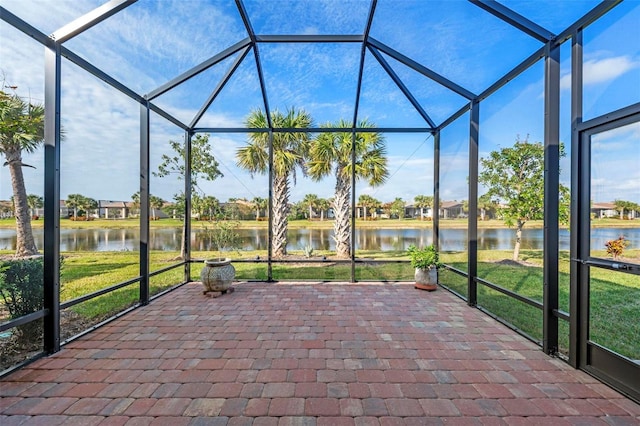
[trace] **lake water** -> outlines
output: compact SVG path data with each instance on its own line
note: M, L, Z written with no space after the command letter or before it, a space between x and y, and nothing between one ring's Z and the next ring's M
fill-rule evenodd
M139 231L135 229L62 229L60 237L60 251L137 251L139 247ZM424 246L432 243L433 238L431 229L357 229L355 236L356 250L404 250L410 245ZM288 231L288 250L301 250L309 245L318 250L333 250L334 246L332 229L297 229ZM478 250L509 250L513 248L515 237L514 229L478 229ZM630 248L640 248L640 227L638 228L605 228L591 229L591 247L595 250L603 250L605 242L623 235L630 241ZM168 228L150 229L150 250L178 251L180 247L181 229ZM441 251L457 251L466 250L467 231L463 229L441 229ZM262 229L239 230L244 250L267 250L267 229ZM525 229L523 231L522 249L543 249L543 229ZM15 229L0 229L0 249L15 250ZM201 232L194 230L192 234L193 250L210 250L210 244ZM569 230L560 230L559 238L561 250L569 250ZM37 228L34 233L37 247L43 248L43 230Z

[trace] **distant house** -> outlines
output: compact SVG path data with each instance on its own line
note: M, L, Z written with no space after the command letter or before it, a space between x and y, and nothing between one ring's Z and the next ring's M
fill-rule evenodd
M14 209L12 201L8 200L0 200L0 218L9 218L14 216Z
M441 202L440 209L440 217L446 219L451 219L461 217L466 217L463 211L463 202L455 201L445 201Z
M418 218L424 217L425 218L433 218L433 210L431 207L422 209L412 204L405 206L405 217Z
M604 202L593 202L591 206L591 216L598 218L605 218L618 217L620 212L617 211L614 203Z
M100 218L111 219L117 219L128 218L129 210L125 201L102 200L98 200L98 215Z

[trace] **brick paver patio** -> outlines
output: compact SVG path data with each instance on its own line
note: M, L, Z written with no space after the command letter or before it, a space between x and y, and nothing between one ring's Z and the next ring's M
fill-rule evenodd
M235 292L216 299L203 297L200 285L193 282L113 322L64 347L62 351L10 375L0 382L0 425L52 425L412 425L429 424L500 425L640 425L640 406L584 373L544 354L538 347L443 290L427 294L405 284L284 284L240 283Z

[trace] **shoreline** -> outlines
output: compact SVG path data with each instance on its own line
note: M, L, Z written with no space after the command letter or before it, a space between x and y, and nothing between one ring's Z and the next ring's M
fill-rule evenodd
M63 219L60 223L60 229L118 229L139 228L139 219L99 219L86 222ZM383 219L370 221L356 220L356 228L381 229L420 229L431 228L433 221L422 221L414 219ZM592 228L618 228L629 229L640 228L640 220L599 219L592 222ZM327 220L293 220L288 222L288 229L333 229L333 220ZM440 219L440 229L467 229L467 219ZM149 222L151 228L182 228L182 221L175 219L162 219ZM502 220L488 220L486 221L478 221L478 229L515 229L515 226L507 226ZM263 229L268 227L268 221L264 220L259 221L253 220L239 220L238 229ZM542 220L536 220L525 223L524 229L543 229L544 225ZM0 229L15 229L15 219L0 219ZM31 220L32 229L40 229L44 227L44 220ZM193 220L191 228L207 225L210 222ZM560 225L560 229L569 229L569 224Z

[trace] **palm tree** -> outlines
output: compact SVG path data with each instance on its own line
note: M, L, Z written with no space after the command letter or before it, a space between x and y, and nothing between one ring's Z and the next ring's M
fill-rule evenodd
M27 201L30 211L30 215L31 217L35 216L35 210L42 207L44 202L43 197L33 194L29 194L27 197Z
M14 199L17 241L16 246L16 257L36 255L38 251L34 241L22 167L32 167L22 162L22 152L33 153L44 140L44 107L26 102L16 94L10 95L0 89L0 152L6 159L5 165L9 167Z
M79 200L78 207L79 210L83 210L85 213L85 220L89 220L90 214L90 210L94 210L98 208L98 203L95 199L87 197L81 196L81 199Z
M161 209L164 205L165 201L160 197L152 195L150 195L149 198L149 203L151 208L152 214L152 220L156 220L156 216L155 211L157 209Z
M319 198L317 206L320 211L320 221L324 221L324 214L331 206L332 201L324 198Z
M256 210L256 220L257 222L260 218L260 213L262 210L266 210L268 207L268 200L265 198L258 197L254 197L252 201L253 206Z
M296 168L301 168L303 172L310 143L309 135L305 133L273 132L273 216L272 221L273 225L272 252L274 257L281 257L287 254L286 250L290 185L291 177L295 185ZM269 156L269 133L250 133L247 145L239 149L236 153L237 165L253 174L257 173L268 174L270 165ZM284 114L276 110L271 115L274 128L307 128L312 126L313 121L310 115L305 111L292 108ZM267 118L262 110L255 110L250 113L245 123L248 128L268 128Z
M66 201L65 202L67 208L72 208L73 210L74 216L73 214L74 220L77 220L77 214L81 204L82 204L82 199L86 197L80 194L69 194Z
M369 195L365 194L359 196L358 200L358 204L362 206L364 209L364 220L366 220L367 216L367 209L371 209L373 212L380 205L380 201Z
M319 200L319 197L315 194L306 194L302 201L307 207L308 205L308 219L311 220L313 216L313 209L316 208Z
M132 202L132 210L134 210L138 211L138 215L140 211L140 191L138 191L131 196Z
M213 220L220 212L220 202L216 197L207 195L203 197L201 202L203 210L203 212L206 212L209 220Z
M432 196L422 195L416 195L418 196L414 197L415 206L420 209L420 216L421 220L424 220L424 209L432 208L433 204L433 198Z
M357 179L366 179L370 186L376 186L384 183L388 175L386 153L383 136L376 132L355 133L355 164L352 163L353 133L349 132L344 133L324 133L320 134L311 148L308 166L308 173L315 180L320 180L333 172L336 178L335 193L333 204L335 218L334 227L334 238L336 245L336 255L341 258L347 258L351 256L351 228L350 217L351 177L353 173ZM343 128L347 129L352 127L345 119L333 124L328 124L327 127ZM364 120L359 123L360 128L375 128L374 124Z
M617 200L614 200L615 209L620 212L620 220L624 220L624 214L625 210L629 210L629 211L633 210L634 204L634 203L629 201L616 199Z

